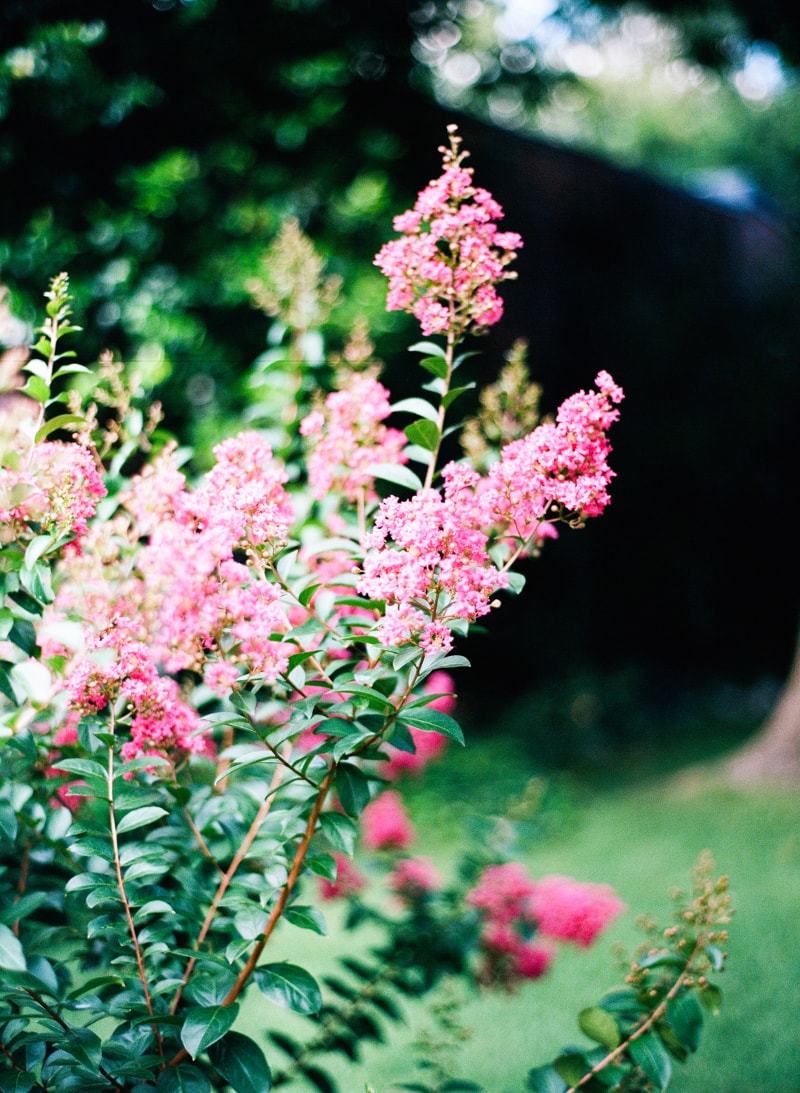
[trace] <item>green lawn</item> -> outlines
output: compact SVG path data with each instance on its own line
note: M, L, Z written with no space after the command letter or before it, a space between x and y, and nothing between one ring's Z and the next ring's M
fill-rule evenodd
M589 952L562 951L550 976L513 996L474 995L464 1008L464 1024L473 1031L459 1056L460 1076L480 1083L490 1093L522 1091L528 1068L551 1059L563 1045L585 1043L575 1024L575 1014L620 980L611 943L618 940L632 950L640 939L633 920L646 911L667 922L670 909L667 889L687 884L689 870L703 849L712 850L719 871L729 874L736 913L731 928L729 966L721 980L725 998L721 1015L709 1018L700 1052L683 1067L676 1065L674 1093L797 1093L800 1089L800 824L800 795L787 790L746 791L700 783L690 790L667 777L608 790L579 788L556 781L541 829L532 825L521 856L535 875L562 872L583 880L611 882L630 909ZM448 870L463 843L470 814L501 811L520 797L532 772L519 758L513 745L481 740L407 786L407 798L419 831L418 848ZM416 1030L431 1023L422 1009L411 1007L407 1024L387 1051L367 1050L359 1066L331 1063L342 1093L359 1093L368 1080L377 1093L387 1093L396 1082L414 1080L409 1044ZM327 940L300 935L303 952L275 952L275 957L328 963L332 954L349 950L355 939L334 930ZM251 1027L273 1017L261 1010ZM544 783L534 781L531 787L534 797Z

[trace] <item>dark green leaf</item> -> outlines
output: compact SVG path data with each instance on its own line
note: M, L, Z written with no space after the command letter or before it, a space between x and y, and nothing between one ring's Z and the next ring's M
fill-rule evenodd
M238 1014L238 1004L232 1004L227 1006L195 1007L188 1011L180 1034L182 1043L191 1056L195 1058L225 1035L230 1029Z
M463 394L475 388L476 384L473 382L467 383L469 384L454 388L447 392L443 398L442 403L446 410L455 400Z
M563 1093L568 1087L561 1075L553 1066L537 1067L528 1071L527 1088L533 1093Z
M302 1014L313 1014L318 1012L322 1005L322 999L319 987L314 977L302 967L288 963L275 963L259 967L253 975L261 992L269 999L276 1004Z
M207 1078L198 1068L191 1065L181 1065L176 1067L170 1067L162 1070L158 1077L156 1087L159 1093L211 1093L211 1086Z
M669 950L664 950L647 954L637 961L641 968L646 968L666 966L671 966L682 968L686 966L686 958Z
M343 762L337 767L335 784L340 803L347 815L357 819L371 798L369 778L356 766Z
M327 928L324 917L317 908L310 906L289 906L284 912L283 919L301 929L307 929L322 936L327 935Z
M337 869L336 860L329 854L324 854L312 855L306 858L305 866L314 874L325 878L331 881L335 881Z
M36 652L37 646L37 641L35 629L29 620L21 619L16 619L8 635L9 640L29 656L31 656Z
M627 1047L628 1053L635 1063L644 1073L657 1090L663 1091L667 1089L671 1076L672 1066L668 1052L657 1035L651 1031L637 1039L631 1040Z
M464 737L460 726L452 717L440 711L431 708L421 707L416 707L401 711L399 716L402 723L426 731L434 731L442 734L464 746Z
M337 812L326 812L320 816L320 826L324 835L335 849L347 855L353 854L358 833L358 828L350 817Z
M304 1076L322 1093L338 1093L338 1089L332 1078L318 1067L304 1066L301 1069Z
M671 999L667 1005L667 1018L675 1034L683 1045L690 1051L696 1051L700 1041L704 1022L704 1013L695 993L688 992Z
M223 1078L228 1082L235 1093L269 1093L271 1085L271 1072L262 1051L251 1038L236 1032L230 1032L210 1048L209 1056L212 1064Z
M16 693L12 685L10 676L8 670L9 662L0 662L0 692L10 701L16 706L18 702Z

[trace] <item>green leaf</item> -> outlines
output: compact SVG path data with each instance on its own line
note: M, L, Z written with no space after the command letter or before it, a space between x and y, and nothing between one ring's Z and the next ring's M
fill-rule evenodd
M168 811L160 806L146 806L135 809L128 813L120 819L117 825L117 829L118 835L152 823L164 816L168 815Z
M18 824L16 815L13 807L8 802L0 802L0 837L9 843L13 844L16 838L18 830Z
M54 374L53 379L56 379L64 375L71 374L76 374L80 373L87 374L91 374L91 369L78 363L71 363L58 368Z
M564 1093L568 1086L555 1067L538 1067L528 1071L527 1088L533 1093Z
M0 662L0 691L10 702L16 706L19 702L17 694L13 686L8 669L11 665L7 662Z
M392 405L391 410L393 413L398 412L404 412L413 414L419 418L427 419L436 424L438 423L438 411L432 404L425 399L417 397L403 399Z
M582 1032L591 1039L610 1049L616 1048L621 1043L621 1035L616 1022L611 1014L604 1009L596 1006L583 1009L578 1016L578 1024Z
M680 968L684 968L687 961L686 957L681 956L669 950L665 950L647 954L637 961L641 968L648 968L666 966L672 966Z
M452 389L445 394L442 400L442 404L445 409L449 408L455 400L465 393L477 387L473 381L469 383Z
M337 767L335 784L340 803L347 814L352 817L357 818L371 798L369 781L366 775L356 766L343 762Z
M20 941L7 926L0 924L0 969L15 972L25 972L27 968L25 957Z
M578 1052L565 1052L554 1061L553 1068L568 1086L576 1086L590 1069L583 1054Z
M307 929L321 936L327 936L327 926L323 915L318 909L312 906L290 906L284 911L283 918L292 925L302 929Z
M434 731L446 736L463 746L465 742L462 730L458 723L450 716L440 711L424 707L415 707L408 710L403 710L399 716L399 720L404 724L425 731Z
M366 698L370 706L388 714L394 710L393 703L380 691L375 688L353 682L337 682L336 689L338 693Z
M262 1051L254 1041L245 1035L235 1032L230 1032L214 1045L209 1053L211 1062L218 1072L229 1084L235 1093L269 1093L271 1086L271 1073L267 1062Z
M324 835L335 849L347 855L353 854L358 833L358 828L351 818L338 812L326 812L320 816L320 826Z
M695 993L685 993L674 998L670 999L667 1005L667 1018L673 1031L683 1045L690 1051L694 1052L698 1049L704 1023L704 1013Z
M301 1014L309 1015L318 1013L322 1005L322 999L319 987L312 975L300 966L285 962L265 965L256 969L254 976L259 989L273 1003Z
M423 484L418 475L405 465L389 463L380 463L370 467L370 471L376 479L387 482L407 488L415 492L421 489Z
M169 1067L160 1072L155 1088L161 1093L211 1093L212 1088L207 1078L198 1068L190 1065L182 1065L175 1067Z
M152 915L161 914L171 915L175 914L174 908L164 900L160 899L154 899L148 901L137 910L134 916L134 920L137 924L143 919Z
M30 542L26 549L24 559L24 564L27 570L32 569L41 556L47 552L57 541L56 537L52 535L39 535Z
M57 768L59 772L63 772L93 777L100 779L104 784L107 779L107 773L104 767L95 761L82 758L69 758L57 760Z
M660 1091L666 1090L670 1081L672 1070L672 1064L668 1053L658 1036L654 1033L649 1032L637 1039L631 1040L627 1047L628 1053L635 1063L644 1073L650 1082Z
M194 1007L188 1011L180 1034L182 1044L194 1059L205 1050L224 1036L230 1029L238 1014L238 1003L227 1006Z
M720 1010L722 999L722 992L720 988L713 984L708 984L699 993L699 998L702 1003L712 1014L717 1015Z
M306 858L305 865L311 872L333 882L336 878L337 870L337 864L335 859L329 854L324 853L316 855L310 855Z
M435 342L425 341L420 341L410 346L408 351L428 354L445 360L445 350Z
M28 380L22 388L21 393L30 397L36 401L42 403L46 402L50 395L50 388L45 379L34 374L29 376Z
M438 447L440 440L440 433L437 425L430 421L422 419L413 422L403 430L410 442L432 452Z
M52 433L61 429L68 429L70 426L82 424L85 420L82 416L74 414L61 414L47 421L37 432L35 438L36 443L40 442Z

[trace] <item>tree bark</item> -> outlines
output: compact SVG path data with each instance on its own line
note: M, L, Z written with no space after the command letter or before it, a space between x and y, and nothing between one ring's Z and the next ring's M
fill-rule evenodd
M800 782L800 635L788 677L778 700L764 725L755 736L723 762L722 771L729 781L741 784L751 784L769 782Z

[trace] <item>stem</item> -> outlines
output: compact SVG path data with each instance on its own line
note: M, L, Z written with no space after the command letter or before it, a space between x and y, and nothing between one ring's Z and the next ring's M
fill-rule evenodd
M281 917L299 877L319 820L325 800L335 777L336 769L335 764L329 770L319 787L317 796L308 819L303 837L296 851L288 877L271 912L262 934L237 978L221 1005L225 1007L231 1005L240 995L256 967L262 953ZM182 1047L164 1066L173 1068L188 1057L188 1051Z
M430 460L423 486L426 490L432 486L442 442L446 409L444 403L444 399L449 390L454 368L454 355L458 339L453 328L453 320L448 330L445 352L445 359L447 367L446 375L443 379L443 387L436 421L438 436L436 447L431 453ZM451 315L455 309L451 300Z
M114 753L113 743L109 745L108 755L107 788L109 804L109 826L117 885L135 956L138 974L143 988L145 1002L149 1015L155 1018L155 1014L150 993L143 957L130 904L128 900L123 877L119 851L118 833L114 809ZM155 1019L152 1028L157 1042L159 1054L163 1054L162 1037ZM114 715L112 709L110 727L113 735L114 729Z
M54 1021L71 1037L75 1036L74 1031L54 1008L50 1006L37 994L29 988L23 988L26 994L33 999L36 1004L47 1013L50 1018ZM102 1077L112 1084L115 1090L124 1090L124 1085L112 1076L102 1065L98 1065L98 1071Z
M280 783L282 772L281 766L277 766L273 775L269 792L247 832L243 841L227 869L223 874L192 949L198 952L208 933L224 896L238 869L248 852L270 810L274 797L274 793ZM197 957L191 957L188 963L181 982L169 1010L170 1014L176 1014L184 990L196 964Z
M25 892L29 876L32 841L30 835L26 841L21 860L18 880L16 888L16 894L14 898L14 904L18 903ZM19 937L20 925L20 920L16 919L12 926L12 930L15 936Z

